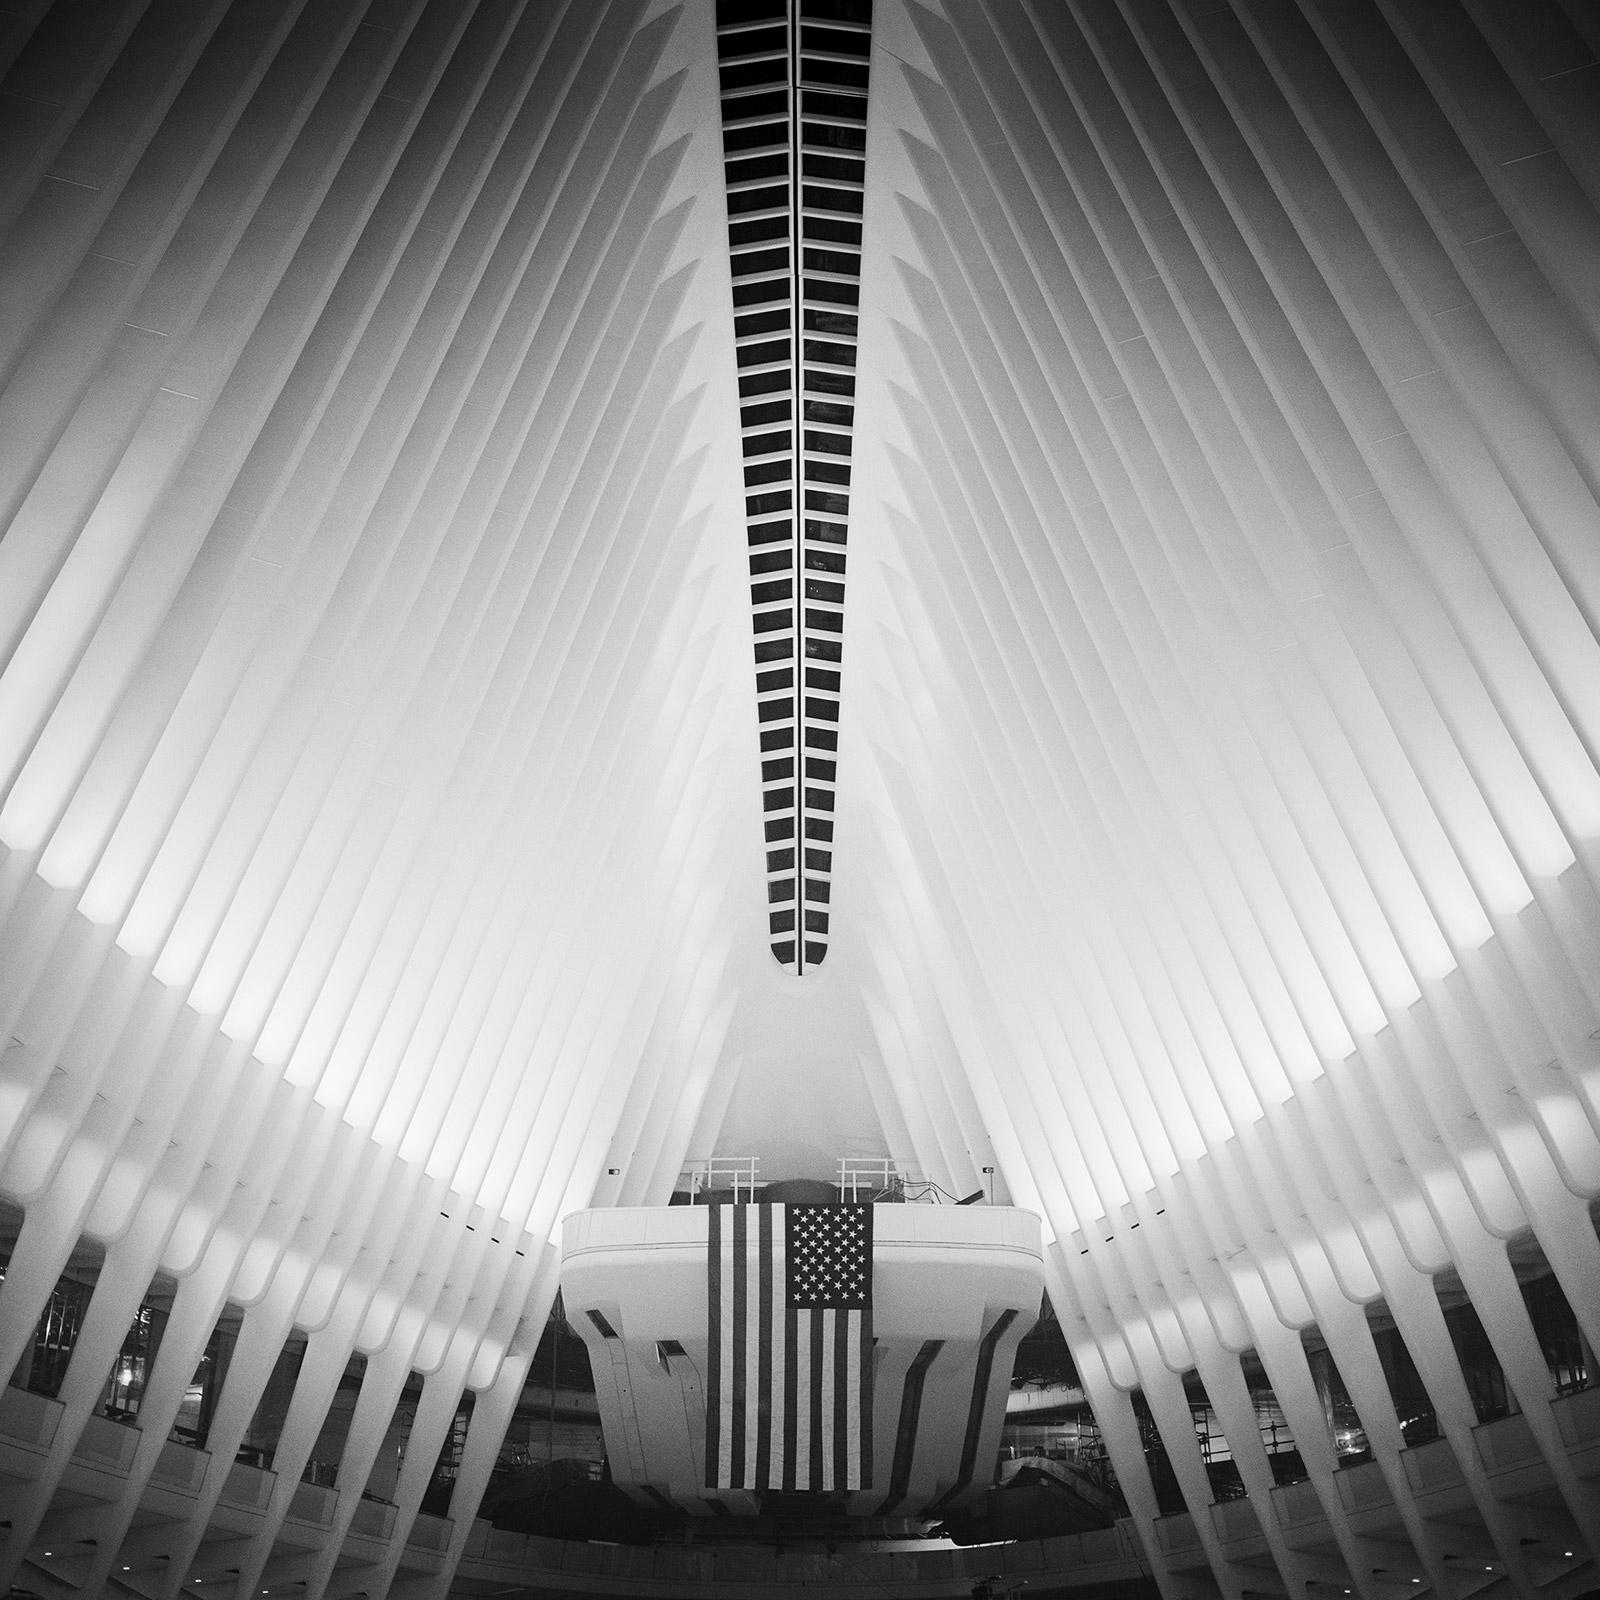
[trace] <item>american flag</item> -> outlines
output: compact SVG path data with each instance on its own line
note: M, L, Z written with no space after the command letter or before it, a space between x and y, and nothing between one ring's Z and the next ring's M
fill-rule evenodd
M707 1479L708 1487L800 1491L852 1490L871 1488L871 1312L872 1206L763 1204L709 1208L709 1370L707 1378Z

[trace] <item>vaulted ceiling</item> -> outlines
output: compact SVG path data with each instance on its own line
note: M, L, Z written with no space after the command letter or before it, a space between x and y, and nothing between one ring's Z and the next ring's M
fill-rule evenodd
M556 1287L546 1245L576 1207L664 1201L687 1159L758 1154L772 1175L827 1174L838 1155L884 1155L959 1194L985 1186L1046 1218L1054 1295L1087 1379L1126 1388L1211 1346L1259 1343L1259 1317L1300 1325L1449 1263L1498 1284L1486 1240L1543 1227L1578 1300L1596 1250L1574 1221L1600 1187L1600 312L1595 20L1581 5L1343 0L985 5L879 0L874 30L827 960L798 976L773 956L714 14L711 4L133 3L11 8L0 297L0 948L6 1193L110 1234L137 1213L180 1265L213 1258L241 1297L290 1267L446 1348L468 1324L484 1382ZM514 1262L473 1255L471 1309L415 1276L402 1228L448 1209L527 1245Z

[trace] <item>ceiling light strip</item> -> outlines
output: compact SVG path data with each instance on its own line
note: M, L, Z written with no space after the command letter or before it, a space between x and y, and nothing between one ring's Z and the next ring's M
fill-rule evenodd
M779 962L799 975L825 958L829 932L843 610L853 422L871 0L718 0L718 41L754 638L771 948Z

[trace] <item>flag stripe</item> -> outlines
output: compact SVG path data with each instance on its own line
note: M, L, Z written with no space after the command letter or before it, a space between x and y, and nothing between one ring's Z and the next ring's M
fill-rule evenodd
M721 1482L736 1483L736 1430L733 1424L739 1402L740 1364L739 1334L743 1317L739 1309L739 1279L737 1264L740 1258L740 1221L736 1208L725 1219L722 1243L723 1279L727 1292L724 1316L723 1371L723 1389L725 1413L722 1444L723 1463Z
M759 1287L757 1297L757 1369L754 1393L756 1397L756 1428L753 1477L758 1484L768 1484L770 1471L772 1400L772 1343L774 1266L773 1253L774 1248L772 1206L762 1205L758 1209L757 1270Z
M873 1477L873 1449L872 1445L873 1393L876 1378L875 1363L875 1343L868 1318L863 1315L858 1348L859 1367L857 1389L859 1397L857 1424L859 1439L857 1455L859 1476L856 1487L864 1489L871 1487Z
M831 1429L833 1487L842 1489L848 1486L851 1474L849 1442L850 1422L854 1407L850 1405L849 1384L850 1365L849 1354L851 1337L860 1317L852 1311L842 1311L835 1314L834 1337L834 1364L835 1368L834 1413Z
M810 1395L812 1383L811 1344L808 1313L796 1313L795 1363L796 1369L796 1395L793 1416L797 1431L795 1478L794 1488L801 1490L810 1483L810 1441L812 1437Z
M720 1422L722 1405L721 1367L723 1342L722 1321L725 1301L722 1289L721 1256L721 1207L708 1207L708 1341L705 1462L707 1487L717 1487L722 1481Z
M769 1314L772 1331L772 1358L770 1375L770 1433L766 1485L776 1486L782 1483L789 1415L786 1405L788 1333L788 1314L781 1287L786 1283L786 1246L783 1229L775 1220L773 1244L774 1255L773 1302Z
M730 1428L730 1477L734 1484L745 1482L745 1414L747 1403L747 1359L748 1319L745 1310L749 1303L748 1262L747 1255L748 1208L735 1206L733 1222L733 1303L736 1308L732 1326L733 1376Z
M808 1399L810 1419L809 1442L810 1446L804 1488L815 1490L822 1486L823 1437L824 1419L823 1396L827 1375L827 1350L824 1335L824 1320L829 1313L806 1312L812 1379Z
M784 1322L787 1358L784 1364L784 1414L786 1421L784 1442L782 1487L792 1492L797 1486L797 1444L802 1429L797 1406L800 1343L797 1311L791 1306L785 1306Z
M760 1381L762 1345L759 1320L762 1240L761 1218L768 1209L763 1207L754 1211L755 1226L747 1227L747 1285L750 1296L749 1313L746 1318L747 1334L745 1381L746 1402L745 1429L745 1480L755 1482L755 1466L758 1449L762 1400Z
M723 1318L724 1334L722 1349L723 1395L728 1418L732 1416L732 1405L737 1384L735 1360L736 1352L734 1333L737 1303L733 1297L734 1265L738 1241L733 1216L724 1225L721 1242L722 1277L729 1291ZM724 1428L722 1476L720 1482L734 1483L732 1463L733 1439L731 1429Z
M850 1487L850 1460L854 1453L851 1423L854 1418L854 1406L850 1404L851 1351L861 1332L861 1311L843 1310L834 1314L834 1481L830 1487L839 1490Z

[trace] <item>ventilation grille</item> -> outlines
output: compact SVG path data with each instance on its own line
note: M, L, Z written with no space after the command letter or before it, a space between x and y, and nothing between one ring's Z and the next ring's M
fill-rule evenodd
M824 960L828 944L859 296L871 13L870 0L717 0L718 47L761 757L771 948L779 962L799 974Z

